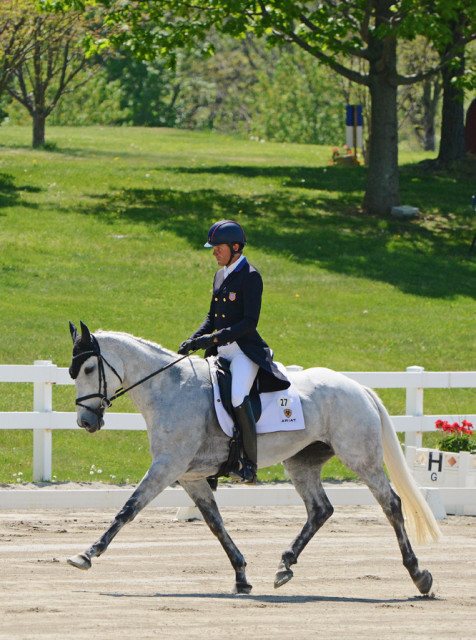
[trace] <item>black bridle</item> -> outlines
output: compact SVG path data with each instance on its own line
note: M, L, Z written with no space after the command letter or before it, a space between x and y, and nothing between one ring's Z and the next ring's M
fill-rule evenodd
M91 394L79 397L76 400L76 405L84 408L95 414L98 418L102 419L106 409L110 407L114 398L108 398L107 383L104 366L104 362L117 377L122 385L123 380L115 369L100 352L99 346L96 342L94 350L82 352L76 356L73 356L73 360L78 357L84 358L86 356L96 356L98 360L98 371L99 385L98 392ZM84 402L93 398L100 398L100 405L96 408L84 404Z
M123 380L115 369L102 354L97 340L94 339L93 350L82 352L73 357L73 361L80 357L84 359L87 356L96 356L98 360L98 366L99 388L97 393L90 394L76 398L76 405L84 408L96 415L99 419L103 419L105 410L111 407L113 401L120 397L132 389L136 387L162 372L170 368L184 359L196 353L197 349L160 368L124 389L122 386L109 398L107 391L107 383L104 366L104 362L117 377L122 385L123 381ZM100 405L96 408L91 407L82 403L93 398L100 398Z

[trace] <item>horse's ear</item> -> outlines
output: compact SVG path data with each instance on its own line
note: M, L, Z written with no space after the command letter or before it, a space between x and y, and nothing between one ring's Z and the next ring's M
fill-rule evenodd
M69 322L69 325L71 336L74 344L79 335L76 326L71 322Z
M89 330L87 326L81 321L80 323L81 331L81 342L86 345L90 345L92 342L91 335Z

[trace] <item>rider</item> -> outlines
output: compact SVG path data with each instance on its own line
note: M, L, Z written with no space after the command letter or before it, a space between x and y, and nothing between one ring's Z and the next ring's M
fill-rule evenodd
M290 383L274 363L272 351L257 332L263 286L262 279L256 268L249 263L243 253L246 242L243 228L234 220L223 220L213 224L209 229L207 243L203 246L214 249L213 254L221 268L215 275L210 309L203 323L189 338L181 344L178 353L185 354L199 348L206 350L205 356L218 355L229 361L232 375L232 402L236 421L242 437L243 453L240 471L235 473L235 479L253 485L256 481L257 460L256 427L249 397L250 390L257 375L260 392L288 389Z

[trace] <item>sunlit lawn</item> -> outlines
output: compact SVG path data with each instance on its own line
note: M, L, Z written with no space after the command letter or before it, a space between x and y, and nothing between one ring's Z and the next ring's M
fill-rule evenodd
M202 246L210 223L224 217L238 218L246 228L249 244L246 255L258 266L266 283L259 331L275 350L275 357L285 364L320 365L343 371L376 370L400 371L415 363L429 370L473 370L475 357L476 267L468 251L475 230L470 198L475 182L474 164L468 163L459 174L428 174L415 163L426 155L401 157L401 201L419 207L423 214L417 221L367 217L359 211L365 186L365 168L329 167L330 149L323 147L260 143L210 134L158 129L106 128L48 128L49 150L30 150L30 128L1 127L0 132L0 305L1 309L0 364L30 364L41 358L68 367L72 350L67 320L84 321L91 327L125 331L154 340L174 349L198 326L207 311L215 262ZM54 433L53 472L58 480L137 482L150 464L146 434L110 432L90 436L79 431ZM0 431L0 482L31 479L31 432ZM428 413L475 413L475 390L426 391L424 404ZM0 384L0 411L32 410L32 385ZM65 411L74 409L74 387L54 389L54 409ZM391 413L405 413L403 391L380 391ZM325 469L334 477L350 477L342 465L333 462ZM282 479L282 471L262 471L262 479ZM115 410L131 410L126 400Z

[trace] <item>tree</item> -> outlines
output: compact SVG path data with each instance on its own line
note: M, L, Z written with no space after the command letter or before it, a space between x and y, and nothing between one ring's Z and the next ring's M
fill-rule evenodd
M440 56L443 63L442 67L443 89L442 120L440 144L437 162L441 166L449 166L455 161L465 157L466 153L464 115L464 89L460 81L465 75L465 29L467 18L463 12L458 12L450 24L452 35L451 40L446 43L440 51ZM456 51L456 56L449 56L450 50Z
M53 15L47 14L43 15L34 13L34 2L24 2L22 10L23 20L29 24L30 44L29 55L23 57L22 61L16 65L10 75L10 81L7 87L8 93L28 110L33 120L33 148L45 144L45 121L56 106L62 95L75 90L80 85L73 82L80 71L86 67L87 55L81 42L92 26L80 12ZM88 74L81 83L86 82L92 74Z
M5 0L0 7L0 98L4 92L14 70L25 61L32 48L31 35L32 26L28 19L25 9L27 4L26 0Z
M464 98L465 89L476 88L476 78L475 69L467 70L465 65L467 45L476 39L476 5L473 0L434 0L428 7L423 3L416 5L413 18L420 26L421 32L432 44L440 59L443 95L440 146L436 166L450 166L457 160L465 157Z
M443 65L453 56L454 50L450 43L450 31L446 21L449 12L469 0L435 0L428 11L427 4L417 0L322 0L318 2L287 0L219 0L196 0L192 3L179 0L152 2L145 0L119 4L112 0L97 0L107 10L109 22L124 26L110 41L114 44L127 44L137 55L154 56L158 52L169 55L172 62L177 48L200 47L204 53L213 53L213 45L206 38L212 28L242 39L250 31L266 38L271 46L283 41L290 42L352 82L368 87L371 98L370 143L364 208L371 214L386 214L393 205L399 205L397 86L412 84L435 72L433 68L418 75L404 76L397 72L397 42L400 37L410 39L421 33L431 33L440 51L447 42L449 47L444 54ZM41 0L49 8L83 7L89 0ZM355 59L364 60L366 69L356 72L350 62Z
M406 120L410 123L416 136L425 151L436 151L436 120L442 92L442 78L440 72L425 78L417 85L402 87L399 99L400 131ZM400 48L399 61L407 73L419 74L422 70L438 64L439 57L428 40L420 37L414 41Z

